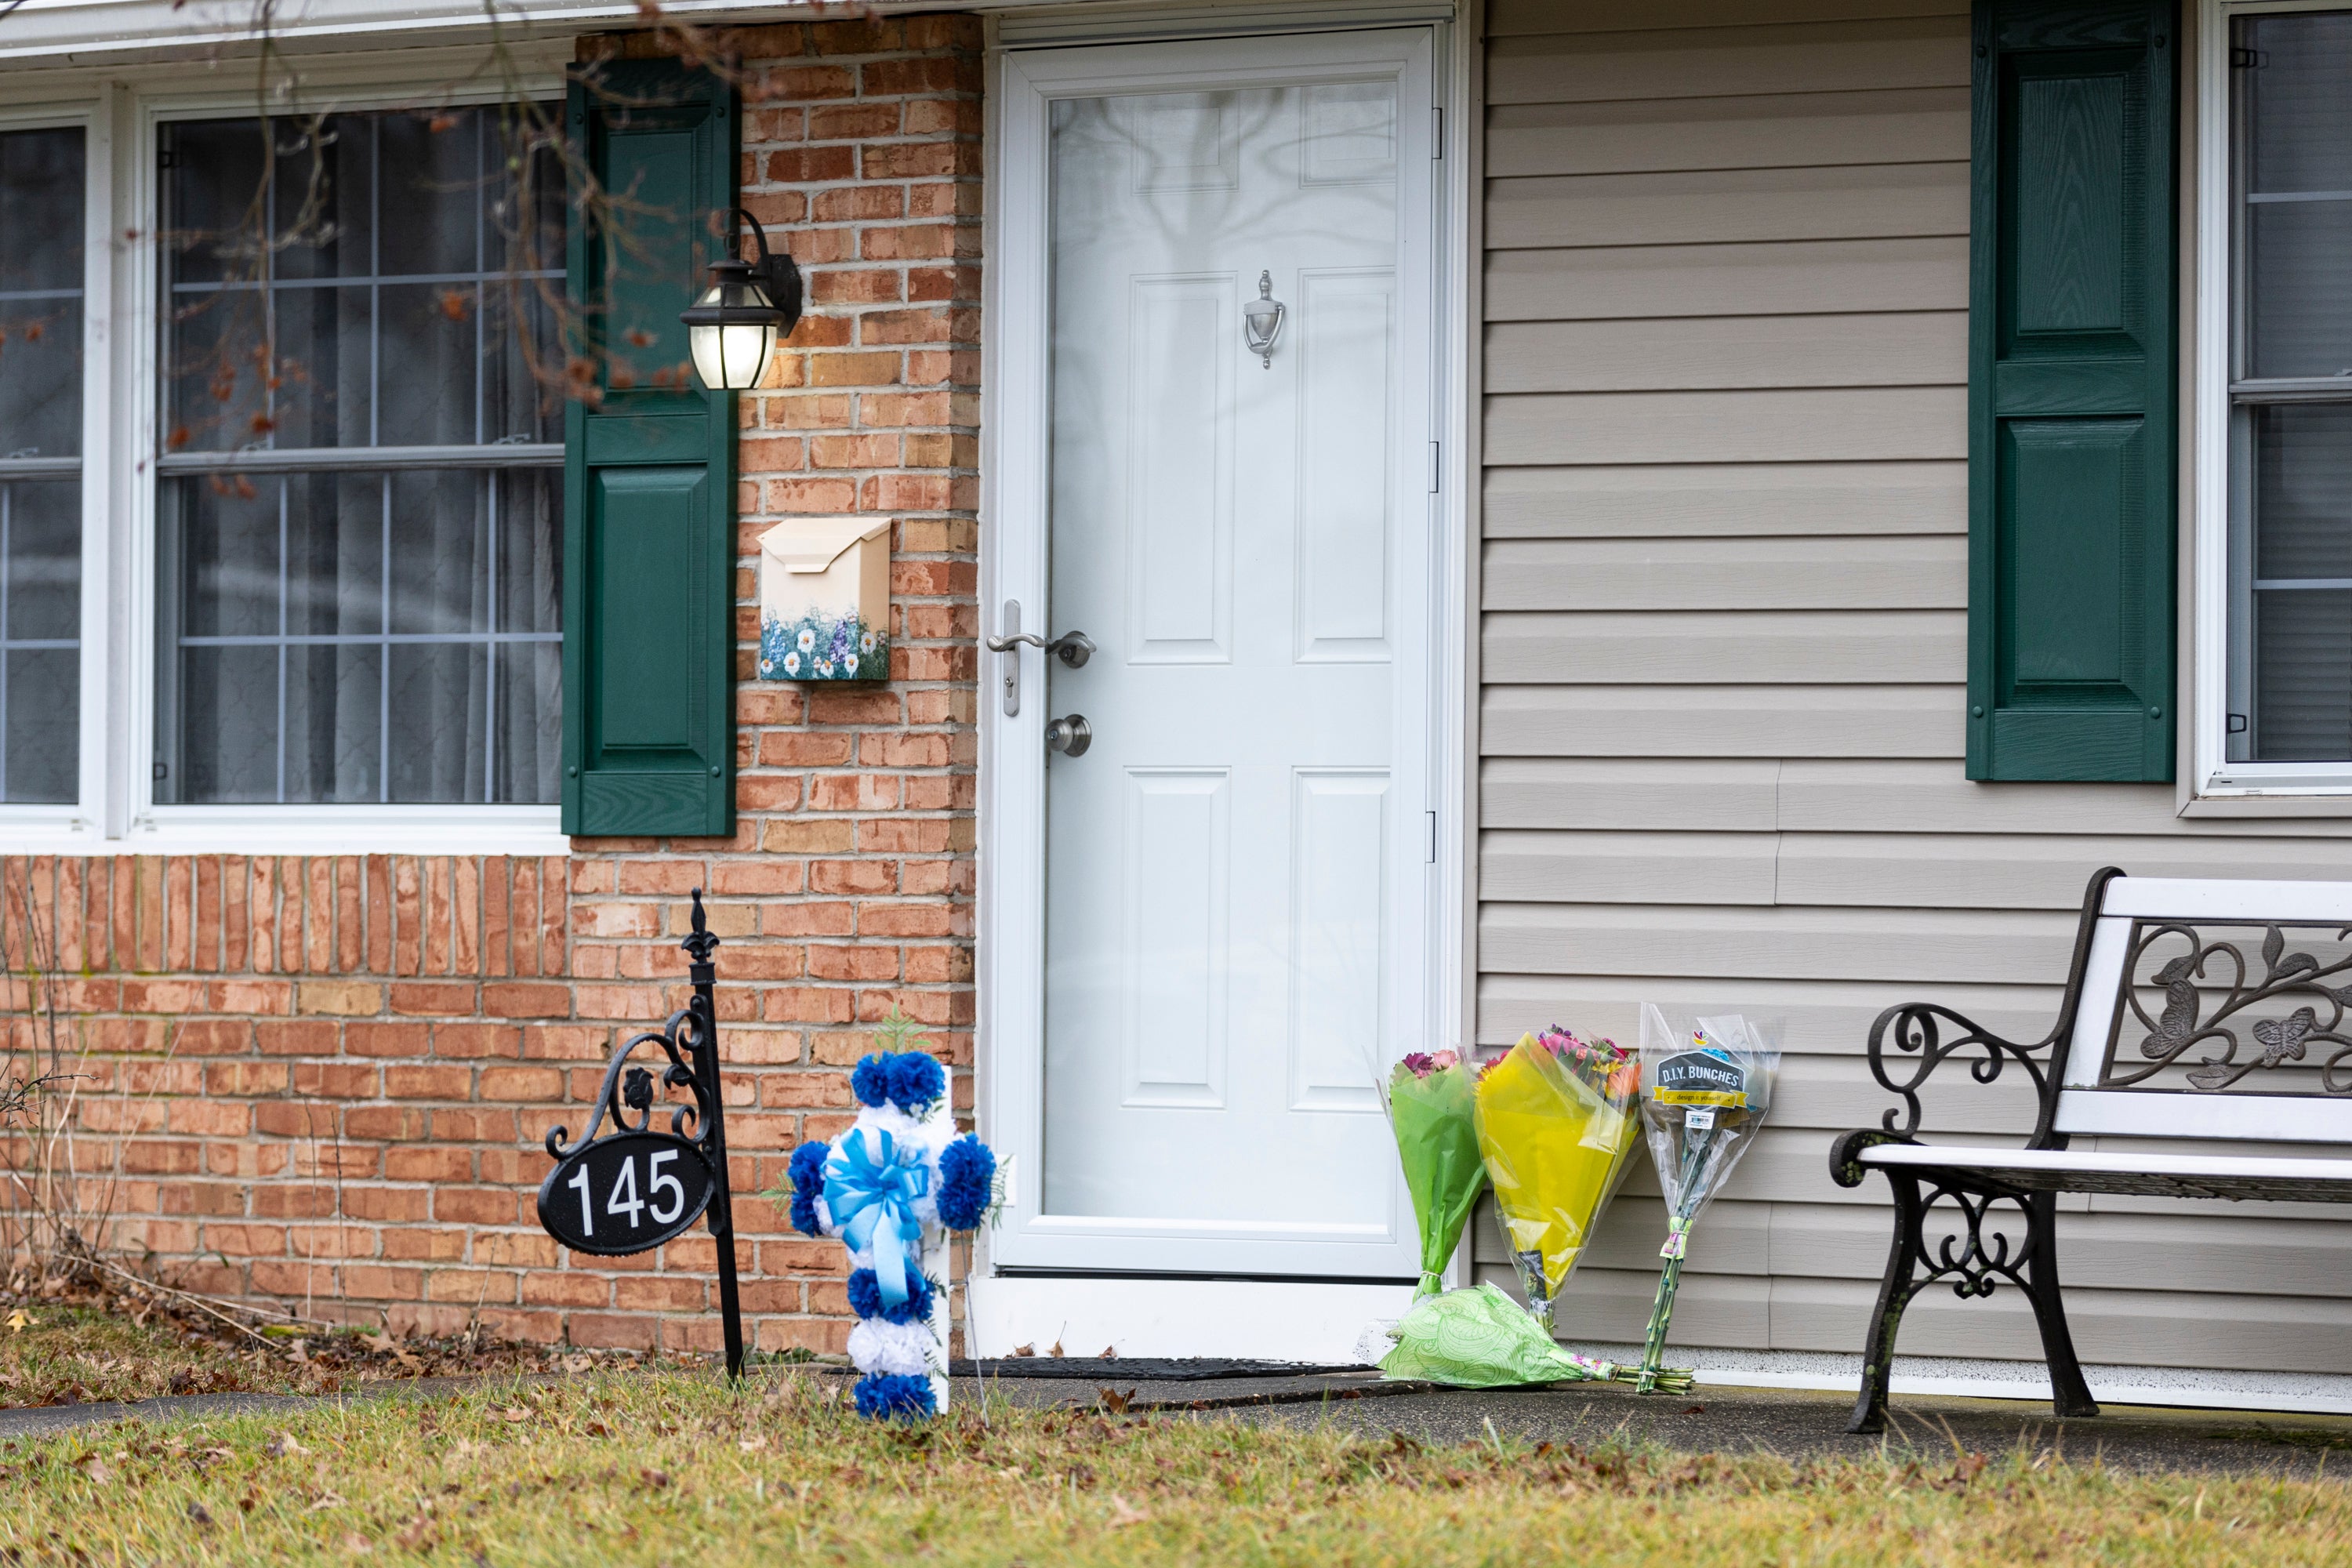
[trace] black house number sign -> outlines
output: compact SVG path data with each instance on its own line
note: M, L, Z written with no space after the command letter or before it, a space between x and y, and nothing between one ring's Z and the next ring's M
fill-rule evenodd
M595 1256L625 1256L651 1250L686 1233L705 1216L717 1247L722 1322L729 1373L741 1375L742 1343L713 1000L717 937L707 931L699 888L693 891L690 933L680 944L689 955L690 1000L660 1030L637 1034L617 1047L608 1063L586 1136L572 1144L562 1125L550 1130L544 1145L555 1163L540 1186L536 1207L543 1229L572 1251ZM656 1084L689 1090L692 1101L669 1107L667 1130L656 1126ZM656 1072L627 1061L641 1045L658 1046L666 1059ZM613 1129L597 1136L608 1117Z
M689 1229L709 1205L717 1185L711 1167L693 1143L667 1133L649 1131L612 1134L584 1146L562 1162L541 1190L540 1216L544 1228L573 1251L602 1256L629 1255L660 1246Z

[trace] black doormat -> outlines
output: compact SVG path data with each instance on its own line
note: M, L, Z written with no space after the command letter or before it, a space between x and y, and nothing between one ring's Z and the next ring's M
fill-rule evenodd
M1221 1358L1059 1357L1015 1356L953 1361L949 1371L954 1376L1152 1381L1200 1381L1248 1377L1316 1376L1375 1371L1368 1366Z

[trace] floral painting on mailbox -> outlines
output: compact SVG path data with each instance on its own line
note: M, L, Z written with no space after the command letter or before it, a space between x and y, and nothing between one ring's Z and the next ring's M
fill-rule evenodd
M761 536L761 637L758 672L761 679L793 681L870 681L888 679L888 589L890 519L854 516L796 519L777 524Z

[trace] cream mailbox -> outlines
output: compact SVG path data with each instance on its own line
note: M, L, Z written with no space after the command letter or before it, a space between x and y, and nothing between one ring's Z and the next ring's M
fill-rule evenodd
M778 524L760 536L761 620L759 672L761 679L795 681L880 680L888 676L889 518L854 516L796 519Z

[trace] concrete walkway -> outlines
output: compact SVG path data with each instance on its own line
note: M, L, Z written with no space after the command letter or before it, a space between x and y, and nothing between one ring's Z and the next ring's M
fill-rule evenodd
M1705 1386L1681 1397L1637 1396L1621 1384L1601 1384L1543 1389L1475 1392L1384 1383L1368 1373L1220 1379L1189 1383L1119 1379L1107 1372L1084 1382L1003 1378L971 1383L1023 1406L1101 1407L1124 1403L1129 1411L1197 1412L1263 1423L1326 1425L1377 1436L1399 1431L1430 1445L1488 1440L1489 1422L1497 1437L1594 1446L1612 1440L1657 1443L1681 1451L1741 1454L1762 1450L1794 1459L1908 1452L1926 1465L1948 1469L1959 1451L2002 1455L2021 1447L2038 1457L2142 1471L2263 1471L2312 1475L2330 1466L2351 1475L2352 1417L2108 1405L2097 1419L2059 1422L2042 1403L1938 1396L1898 1397L1885 1438L1847 1435L1853 1396L1846 1393Z
M1303 1405L1248 1414L1244 1418L1291 1421L1314 1418L1375 1434L1397 1429L1433 1444L1483 1438L1488 1420L1504 1436L1535 1441L1570 1441L1587 1447L1613 1438L1659 1443L1682 1451L1742 1454L1762 1449L1792 1459L1907 1452L1936 1472L1946 1471L1962 1451L2000 1456L2021 1447L2037 1457L2136 1471L2266 1471L2310 1477L2327 1468L2351 1479L2352 1444L2352 1418L2107 1405L2097 1419L2059 1422L2044 1404L1942 1396L1897 1398L1885 1438L1847 1435L1853 1398L1845 1393L1703 1387L1681 1397L1638 1397L1618 1384L1558 1390L1476 1394L1444 1390L1371 1405L1349 1401L1310 1415Z
M1687 1395L1639 1397L1614 1384L1481 1393L1384 1382L1367 1373L1122 1378L1108 1362L1089 1376L956 1378L955 1400L1003 1399L1023 1408L1087 1408L1297 1426L1327 1426L1383 1437L1395 1431L1433 1445L1507 1439L1594 1446L1613 1440L1659 1444L1685 1453L1773 1453L1791 1459L1874 1455L1882 1448L1941 1471L1963 1450L2001 1456L2021 1447L2039 1458L2145 1472L2265 1472L2309 1477L2332 1469L2352 1478L2352 1417L2110 1405L2097 1420L2058 1422L2038 1403L1925 1396L1900 1397L1885 1439L1846 1435L1852 1396L1840 1393L1704 1386ZM201 1394L139 1402L0 1410L0 1438L31 1438L120 1419L170 1420L293 1413L338 1399L447 1397L486 1380L425 1379L374 1384L345 1395Z

